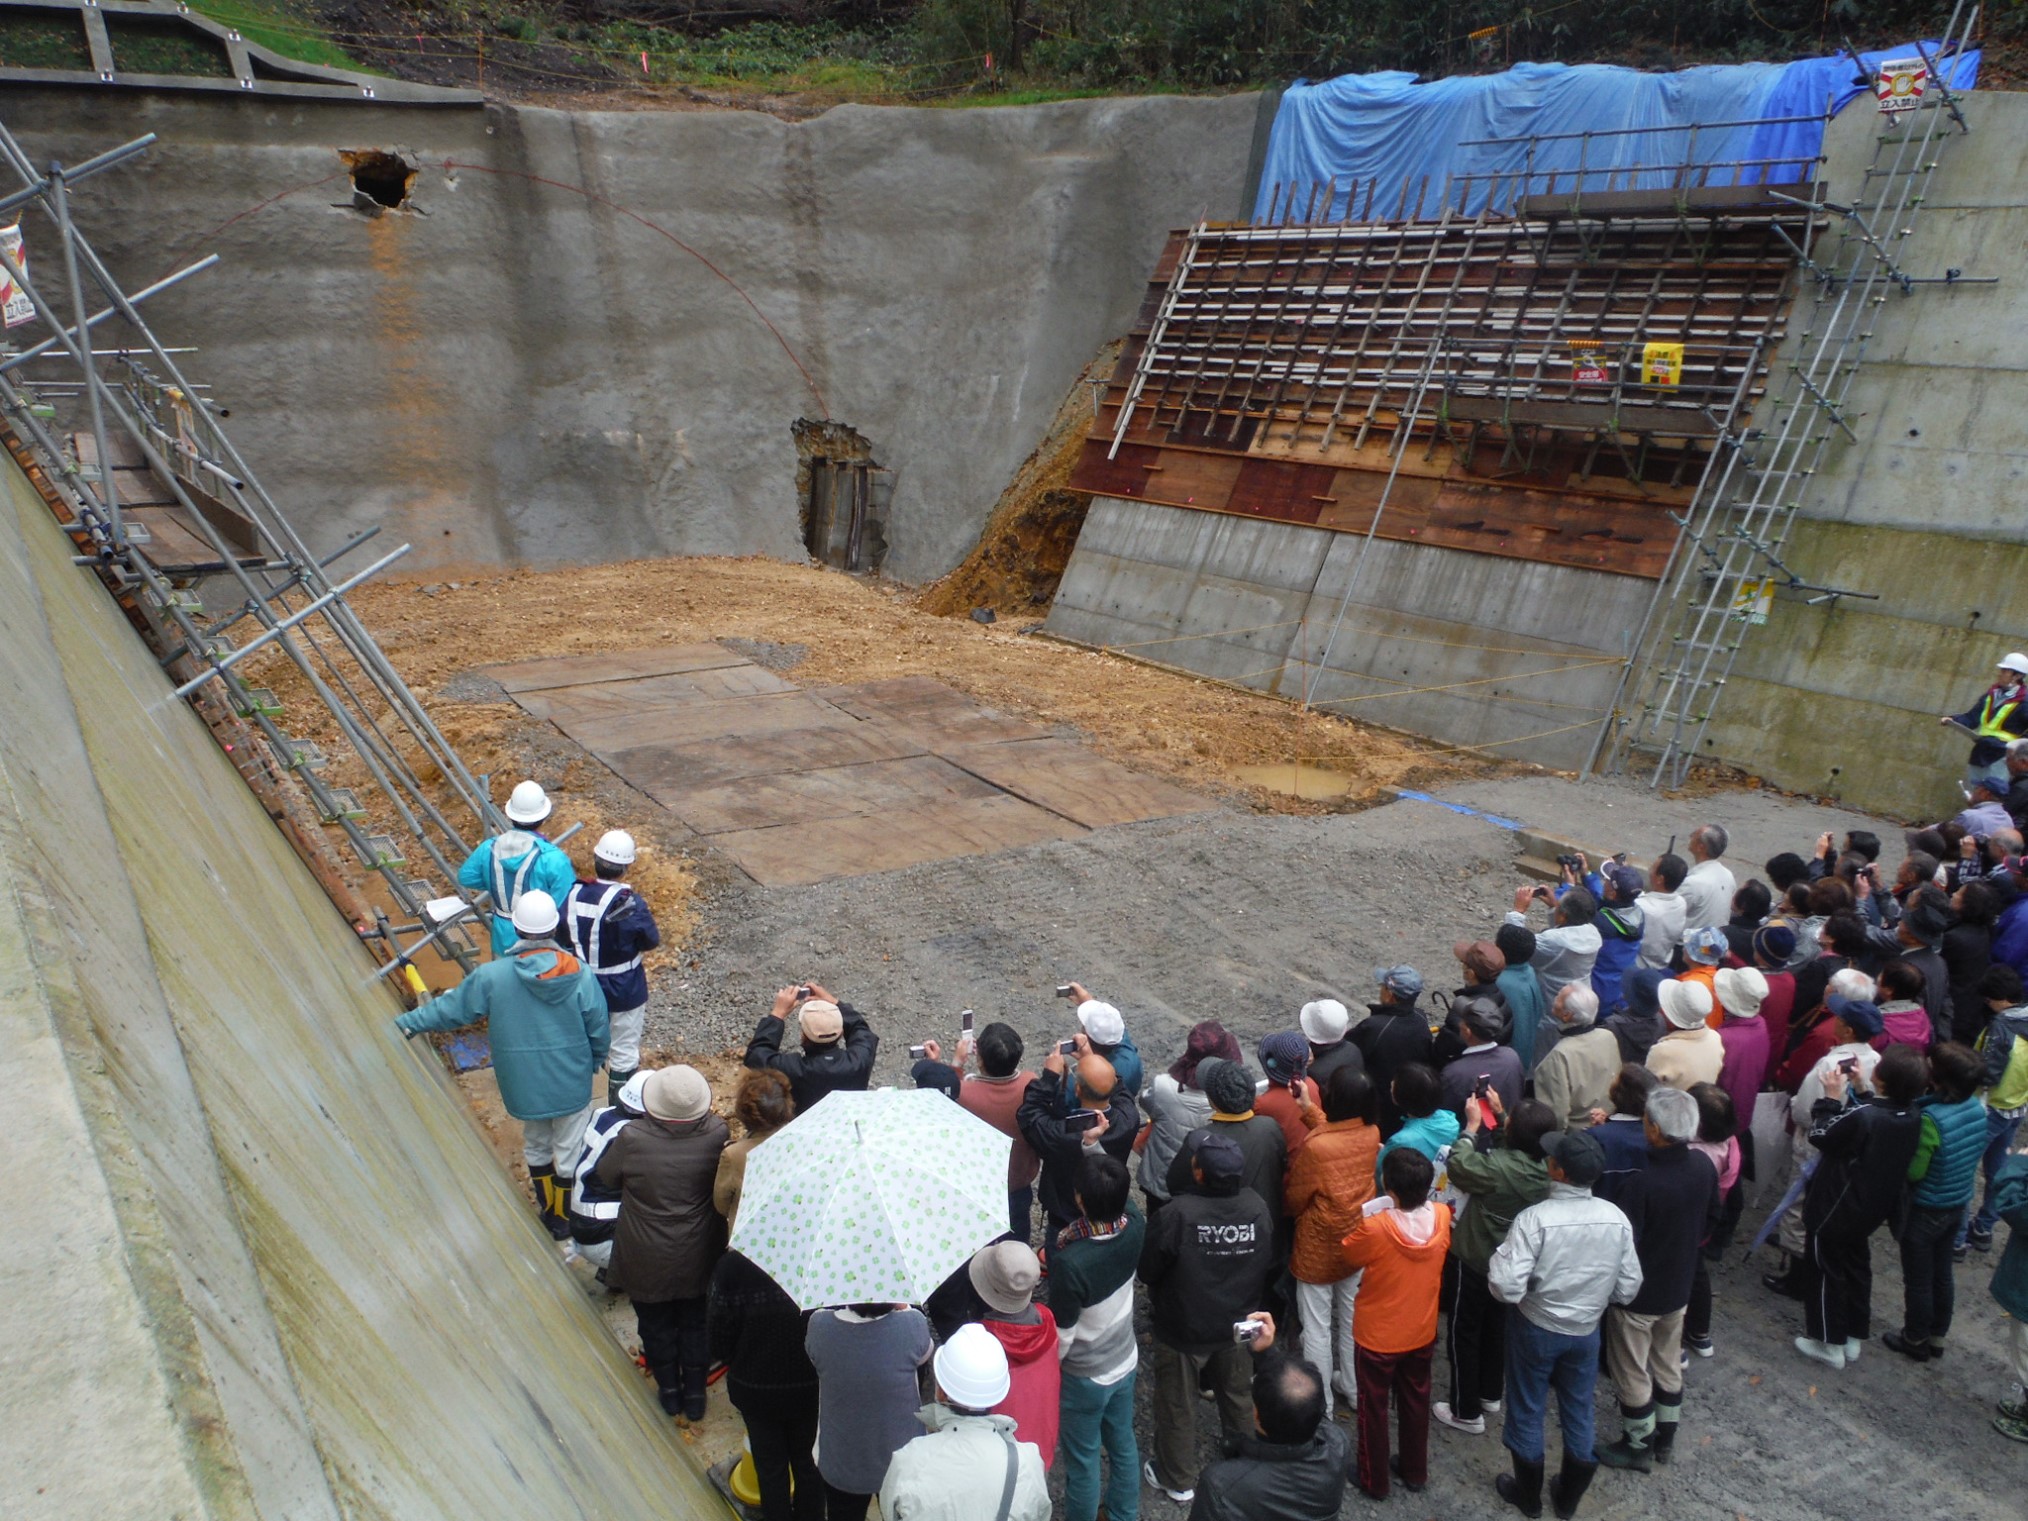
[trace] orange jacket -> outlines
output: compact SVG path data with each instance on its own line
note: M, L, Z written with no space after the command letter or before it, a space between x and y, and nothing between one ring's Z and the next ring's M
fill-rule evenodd
M1345 1263L1339 1243L1357 1222L1363 1204L1374 1195L1376 1163L1381 1141L1378 1128L1358 1119L1324 1123L1310 1131L1307 1143L1292 1157L1285 1186L1284 1210L1296 1221L1289 1268L1297 1280L1315 1284L1335 1282L1352 1271Z
M1405 1230L1403 1213L1392 1208L1364 1218L1343 1241L1343 1257L1352 1269L1364 1269L1353 1310L1354 1342L1378 1354L1400 1354L1419 1350L1435 1342L1443 1265L1451 1237L1451 1209L1445 1204L1432 1202L1433 1226L1425 1240L1417 1241Z

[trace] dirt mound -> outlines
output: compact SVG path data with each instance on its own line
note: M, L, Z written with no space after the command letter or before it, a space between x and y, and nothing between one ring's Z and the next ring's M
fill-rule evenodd
M999 500L972 554L956 570L924 590L918 602L924 611L943 616L963 616L980 607L991 607L999 616L1041 615L1054 594L1076 542L1092 497L1068 489L1068 481L1093 419L1091 383L1109 377L1118 358L1119 343L1115 340L1088 364L1062 400L1041 443L1021 466Z

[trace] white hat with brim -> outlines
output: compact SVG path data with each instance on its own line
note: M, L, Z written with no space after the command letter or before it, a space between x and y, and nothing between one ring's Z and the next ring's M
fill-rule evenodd
M1333 998L1308 1002L1302 1007L1298 1019L1299 1026L1306 1038L1316 1045L1330 1045L1342 1040L1351 1022L1345 1004Z
M1701 983L1672 979L1661 983L1657 990L1659 1004L1664 1015L1670 1024L1679 1029L1689 1030L1703 1026L1714 1006L1711 991Z
M1754 967L1721 968L1715 975L1714 986L1718 1002L1729 1013L1741 1018L1757 1017L1770 989L1765 976Z

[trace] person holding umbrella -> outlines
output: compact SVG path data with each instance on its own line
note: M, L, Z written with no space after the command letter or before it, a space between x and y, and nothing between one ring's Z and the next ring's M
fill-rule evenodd
M819 1311L811 1317L805 1348L819 1379L818 1465L825 1496L825 1521L863 1521L872 1497L881 1490L894 1455L919 1435L917 1369L932 1356L933 1344L928 1321L921 1311L904 1304L868 1302ZM993 1403L1006 1393L1004 1379Z

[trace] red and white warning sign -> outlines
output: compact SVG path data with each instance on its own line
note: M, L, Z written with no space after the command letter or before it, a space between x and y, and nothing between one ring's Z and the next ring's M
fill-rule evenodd
M1579 385L1612 385L1612 376L1604 356L1599 351L1600 346L1596 340L1573 339L1570 343L1573 370L1572 381Z
M36 313L32 301L7 272L4 265L0 265L0 309L4 309L4 326L10 329L35 319ZM19 224L0 228L0 246L21 270L26 271L26 257Z
M1876 89L1880 113L1892 114L1917 108L1925 91L1928 78L1927 63L1920 57L1883 60L1879 68Z

